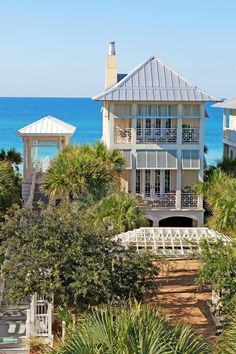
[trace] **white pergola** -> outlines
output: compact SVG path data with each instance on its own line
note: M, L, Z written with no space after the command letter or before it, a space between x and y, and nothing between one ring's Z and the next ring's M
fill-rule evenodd
M220 239L226 243L230 241L230 238L211 229L207 228L172 228L150 227L145 227L143 228L137 229L120 234L115 236L114 240L119 242L124 246L134 246L138 252L142 250L148 250L154 254L160 256L171 258L194 257L199 257L201 252L200 243L205 238L209 243L214 242Z

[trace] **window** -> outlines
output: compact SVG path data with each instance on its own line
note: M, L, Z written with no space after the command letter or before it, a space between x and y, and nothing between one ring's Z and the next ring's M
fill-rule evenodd
M185 169L200 169L200 165L199 150L183 150L182 153L182 168Z
M132 157L131 150L122 150L123 155L125 162L125 168L127 169L131 169L132 167Z
M166 170L165 173L165 193L169 193L171 189L171 172L170 170Z
M183 116L186 117L200 117L200 105L198 104L186 104L184 105L183 106Z
M137 153L137 169L147 169L145 168L154 169L177 169L177 163L176 150L167 150L169 151L161 150L148 150L150 151L142 150L138 150Z
M128 117L132 116L132 105L130 104L116 104L115 107L115 115L118 117Z
M168 105L164 104L160 105L144 104L138 104L137 107L137 116L138 118L153 117L173 117L177 118L177 106L176 104Z
M154 172L155 174L154 179L155 177L155 182L154 186L155 190L155 195L161 194L160 193L160 170L155 170Z
M137 194L141 194L141 172L140 170L136 170L136 192Z

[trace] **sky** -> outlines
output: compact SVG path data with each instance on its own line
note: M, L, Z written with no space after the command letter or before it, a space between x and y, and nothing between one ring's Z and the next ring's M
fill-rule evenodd
M235 44L236 26L236 0L228 0L97 0L0 0L0 96L5 97L91 97L104 90L104 66L109 41L116 41L116 46L120 73L127 73L150 56L155 55L180 74L200 88L219 97L227 97L236 95L236 48Z

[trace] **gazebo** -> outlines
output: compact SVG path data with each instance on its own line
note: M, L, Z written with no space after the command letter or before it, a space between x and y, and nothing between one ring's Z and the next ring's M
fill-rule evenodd
M36 184L42 184L44 177L44 175L50 164L50 161L54 158L56 154L69 144L70 139L76 128L73 126L59 119L49 115L17 131L17 135L22 137L24 146L23 163L23 175L22 194L24 202L27 203L31 193L31 200L33 197Z

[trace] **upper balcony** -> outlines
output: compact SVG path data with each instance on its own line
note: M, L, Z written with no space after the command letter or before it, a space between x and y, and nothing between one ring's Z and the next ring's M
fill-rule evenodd
M223 135L224 140L226 140L233 144L233 145L236 144L236 130L235 130L228 128L224 128Z
M135 131L131 128L115 128L114 141L115 144L130 144L133 142L133 135L136 134L136 138L134 141L137 144L147 144L152 143L156 144L157 143L161 144L165 143L172 144L177 144L177 128L139 128ZM182 144L199 144L199 128L182 128Z

